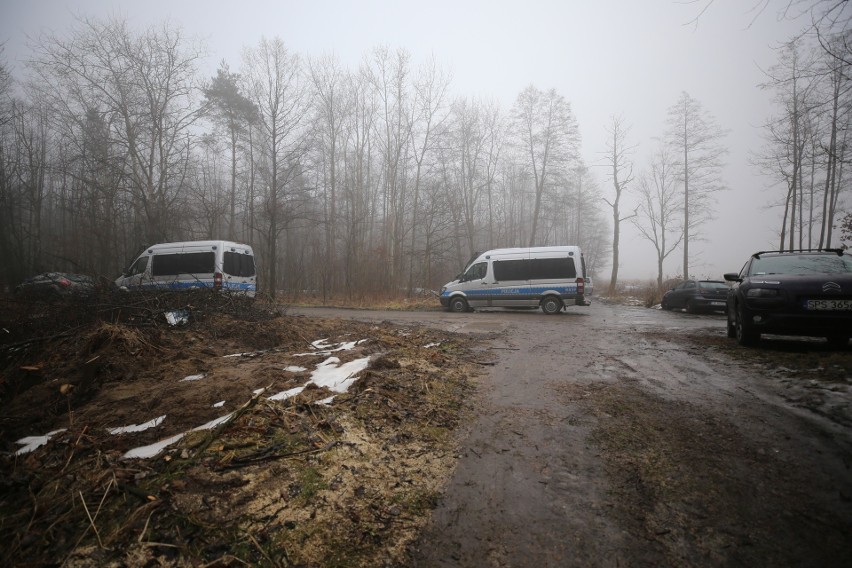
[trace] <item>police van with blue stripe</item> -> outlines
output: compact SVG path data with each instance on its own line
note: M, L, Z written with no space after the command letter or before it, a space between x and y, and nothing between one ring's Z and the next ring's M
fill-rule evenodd
M456 279L441 288L440 301L443 306L454 312L464 312L483 307L526 308L541 308L545 314L557 314L569 305L586 306L590 304L584 297L585 263L582 252L578 246L552 246L544 247L494 249L478 255Z
M257 277L252 247L244 244L221 240L176 242L156 244L145 249L115 282L118 287L129 290L143 290L147 289L176 290L206 288L228 292L253 298L257 291Z

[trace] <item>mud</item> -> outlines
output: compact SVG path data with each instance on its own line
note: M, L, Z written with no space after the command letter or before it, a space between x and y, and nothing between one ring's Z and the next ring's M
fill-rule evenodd
M220 317L184 328L105 325L4 351L2 429L4 486L2 531L7 565L108 565L421 566L852 566L852 348L833 350L817 341L766 337L757 349L742 348L726 337L724 316L686 314L597 302L553 316L524 311L485 310L474 313L288 308L263 321L248 323ZM163 430L132 438L106 436L105 428L168 412L175 432L222 415L210 404L225 399L235 412L255 388L288 389L299 381L281 369L300 363L297 355L323 336L334 342L370 338L342 360L371 355L371 367L356 389L329 408L314 404L330 393L316 388L285 404L253 403L221 431L187 440L147 463L119 459L128 448L163 437ZM24 457L12 456L16 436L45 433L60 424L69 429L48 445ZM208 377L190 390L178 379L198 372Z
M499 361L478 391L476 419L467 426L467 437L454 475L413 555L412 566L849 566L852 562L852 422L852 349L834 350L815 340L767 337L757 349L744 349L726 337L724 315L696 315L598 303L551 317L535 312L483 311L471 314L402 314L397 320L412 318L443 328L503 330L485 349Z

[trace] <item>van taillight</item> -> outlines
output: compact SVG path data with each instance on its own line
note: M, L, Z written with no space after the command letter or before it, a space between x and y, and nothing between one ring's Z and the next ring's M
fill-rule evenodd
M213 286L214 290L220 290L222 287L223 281L223 277L221 273L214 273L214 279Z
M577 294L580 295L584 295L584 280L582 277L578 277L580 278L577 278Z

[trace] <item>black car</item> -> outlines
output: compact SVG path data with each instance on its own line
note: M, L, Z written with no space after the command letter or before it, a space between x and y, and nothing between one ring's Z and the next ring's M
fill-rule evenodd
M729 337L735 337L741 345L754 345L763 333L770 334L825 337L833 346L842 347L846 346L852 333L852 256L839 249L776 251L759 252L752 255L739 273L724 274L725 279L734 283L727 298L727 331Z
M90 276L69 273L49 272L36 275L25 280L15 288L16 293L30 297L45 298L50 298L74 296L87 296L95 291L95 281Z
M696 313L704 311L724 311L729 287L725 282L709 280L688 280L666 292L661 301L661 306L663 310L684 309L690 313Z

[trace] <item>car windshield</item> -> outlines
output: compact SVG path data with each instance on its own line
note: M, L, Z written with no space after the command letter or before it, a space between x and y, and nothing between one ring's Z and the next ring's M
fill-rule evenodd
M801 254L797 255L768 256L756 258L750 267L750 275L790 274L852 273L852 261L849 256L832 254Z
M723 290L727 291L728 287L724 282L718 281L699 281L699 289L707 291Z

